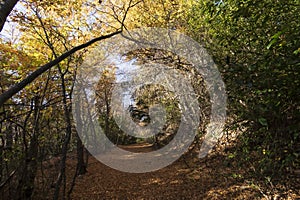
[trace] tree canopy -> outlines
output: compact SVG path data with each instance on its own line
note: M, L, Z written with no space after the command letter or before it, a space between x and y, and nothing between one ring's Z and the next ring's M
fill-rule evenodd
M204 140L212 104L203 75L197 72L192 63L171 52L160 49L138 49L122 55L107 55L112 60L118 60L122 64L109 64L102 67L98 82L95 86L95 104L99 115L96 119L105 131L99 138L107 137L112 143L126 150L135 149L135 145L143 145L141 152L150 150L154 151L164 148L174 138L182 121L181 115L185 111L179 104L178 95L159 84L150 84L144 79L145 85L135 89L123 102L133 123L141 127L147 127L151 122L150 106L161 104L166 110L166 123L158 134L148 138L138 138L126 133L115 118L118 114L112 101L112 94L115 85L120 84L120 77L126 77L127 82L144 74L133 77L129 74L137 67L147 63L158 63L178 72L190 81L201 109L199 115L201 122L198 127L196 137L188 152L183 155L181 160L190 171L186 184L198 183L199 179L197 174L205 163L215 163L218 157L222 155L224 160L222 167L242 171L249 168L243 176L235 172L230 175L235 180L241 179L251 187L259 197L269 199L281 190L281 198L288 198L287 193L291 190L298 195L300 189L295 176L299 175L300 159L300 33L300 4L298 0L283 1L279 0L203 0L199 1L185 0L118 0L96 1L87 0L51 1L25 0L0 0L0 164L0 191L4 199L22 199L43 198L46 191L50 191L47 198L62 199L71 198L76 191L76 182L79 175L85 175L90 166L89 161L90 154L84 145L87 139L92 146L97 146L97 134L88 135L83 138L79 136L80 128L96 132L86 119L80 118L80 111L76 112L79 116L73 116L74 105L83 104L85 99L73 99L75 84L84 61L90 59L95 61L106 53L93 50L107 40L136 28L147 27L156 27L163 28L187 35L203 46L212 57L225 83L228 99L226 124L223 131L224 135L204 162L193 157ZM295 188L278 188L277 183L283 185L295 185ZM109 148L101 145L101 151L110 152ZM75 169L69 170L75 157ZM165 184L170 187L176 183L171 181ZM154 69L149 67L143 73L149 72ZM5 24L12 24L13 29L8 28ZM122 69L123 63L127 63L127 68ZM117 194L119 199L127 195ZM173 174L186 173L179 170ZM267 186L261 190L262 182ZM141 198L149 198L144 196L141 191ZM12 32L18 32L17 36Z

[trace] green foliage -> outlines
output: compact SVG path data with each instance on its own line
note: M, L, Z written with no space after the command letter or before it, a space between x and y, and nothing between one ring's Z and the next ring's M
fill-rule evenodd
M243 157L248 159L250 154L254 152L258 155L259 168L264 172L274 174L279 169L284 169L288 166L296 167L296 161L299 157L299 149L300 116L299 97L300 91L299 87L300 63L299 51L300 41L300 27L299 22L300 16L299 7L299 1L278 1L268 0L264 1L256 0L247 0L239 1L235 0L219 1L212 1L204 0L195 4L190 13L188 31L190 35L205 45L209 50L222 73L227 87L229 102L229 109L230 117L235 119L233 123L242 121L248 129L240 138Z
M228 154L228 160L238 159L242 162L252 163L259 174L275 175L287 169L300 168L300 96L300 23L300 7L299 0L282 1L278 0L203 0L199 1L181 0L152 1L132 1L136 6L131 9L125 21L127 28L146 26L156 26L185 31L209 50L220 70L227 86L229 106L228 110L230 121L229 128L234 131L241 127L243 133L238 138L238 143L235 151ZM20 33L15 45L1 41L0 48L0 90L5 91L9 87L34 71L36 67L46 63L66 51L95 37L115 29L124 15L128 1L107 1L100 5L97 1L44 1L29 0L20 2L23 8L15 11L10 19L18 25ZM26 161L26 153L36 134L38 142L38 157L31 158L42 161L49 157L61 154L66 126L61 92L61 79L63 74L68 95L66 103L70 106L72 87L77 68L81 63L85 52L79 55L75 54L66 59L53 69L44 74L0 108L0 132L1 144L0 161L1 183L19 166L22 160ZM158 140L167 144L176 131L180 122L181 111L178 105L178 101L173 93L158 85L148 85L137 91L134 97L141 111L148 113L149 107L154 104L161 104L166 108L167 124L163 131L170 133L159 135ZM113 119L111 112L111 91L113 86L115 69L111 67L99 82L97 94L100 118L100 125L104 127L108 138L115 143L124 144L136 142L136 138L124 134ZM175 63L175 56L168 52L144 49L133 53L131 57L138 58L139 62L154 60L185 73L193 75L191 81L202 108L201 119L204 125L208 120L210 103L201 75L193 73L189 65ZM236 179L243 179L242 175L234 173L230 176ZM39 105L35 105L35 98L41 98ZM199 132L204 132L204 126L199 128ZM71 141L70 150L76 144ZM161 60L155 58L156 53ZM141 117L137 116L137 124ZM130 54L126 55L130 59Z

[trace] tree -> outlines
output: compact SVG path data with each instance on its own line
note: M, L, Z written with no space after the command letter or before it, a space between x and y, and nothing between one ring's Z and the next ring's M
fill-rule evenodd
M111 140L115 143L116 143L118 136L118 132L114 130L114 129L116 125L112 124L111 101L112 91L115 83L116 77L116 71L115 67L109 66L104 69L103 70L99 80L97 84L96 93L96 95L97 107L100 119L99 118L100 124L104 126L104 134Z
M66 186L65 165L68 151L74 147L72 119L71 112L71 103L72 89L76 74L76 68L81 64L85 51L78 51L94 44L98 41L111 37L122 32L124 24L117 22L107 26L101 26L106 23L92 22L81 23L87 11L92 11L86 8L95 6L83 1L55 2L23 1L23 6L28 10L18 10L11 15L11 20L19 24L25 34L21 35L17 44L12 46L1 41L1 65L1 85L2 93L0 98L1 110L0 126L1 136L3 131L8 137L2 137L3 144L12 141L9 149L1 145L1 161L0 165L1 173L1 190L6 187L11 191L16 191L7 183L16 182L18 191L8 194L6 198L15 198L30 199L36 187L35 183L38 163L42 163L59 155L61 155L58 179L50 184L56 187L55 198L66 197ZM83 151L81 141L77 137L78 157L78 166L74 177L84 172L86 166L82 165ZM120 14L124 19L131 5L127 4L128 8L120 9ZM64 9L68 5L71 9ZM41 64L41 68L35 68ZM52 69L53 65L57 67Z
M112 29L112 33L92 39L89 41L84 41L83 44L77 46L63 53L54 60L50 61L46 64L41 66L21 81L13 86L10 87L7 91L3 92L0 96L0 105L1 105L15 94L21 90L30 83L43 73L78 51L83 49L99 41L109 38L113 36L121 33L123 29L125 19L130 8L131 8L137 4L131 0L128 4L124 4L124 6L120 8L118 12L114 11L110 11L107 15L116 18L116 14L121 16L118 16L118 20L114 22L110 22L110 24L107 28L106 24L103 28L106 28L105 33ZM55 17L55 12L58 15L56 20L60 18L62 22L67 23L62 14L67 15L71 13L66 13L65 5L61 2L56 2L61 6L56 6L52 3L40 2L29 2L24 5L32 9L34 7L38 8L39 6L44 7L43 10L44 13ZM25 23L21 20L27 19L24 21L30 25L34 25L38 19L35 19L31 16L26 16L27 13L17 12L13 19L18 22ZM88 30L94 28L89 26L93 25L96 26L97 22L100 16L99 15L94 17L93 22L86 24ZM69 5L75 5L76 12L84 3L81 4L76 1L72 2L69 2ZM70 20L76 24L71 24L72 28L76 27L80 32L80 29L76 23L78 23L82 20L80 18L74 22L74 19L70 18ZM99 31L94 31L94 34L102 34L101 27ZM104 12L96 8L94 12ZM87 4L89 8L96 6L93 4L91 5ZM82 34L77 33L77 35L73 34L77 37ZM85 16L86 15L80 12L81 16ZM120 27L117 28L113 27L116 25ZM33 14L35 14L36 10L33 10ZM89 10L84 10L87 12L92 12ZM113 6L113 4L109 6ZM113 10L113 8L109 8ZM53 23L53 21L49 23ZM113 14L110 13L113 12Z
M167 0L163 1L157 0L147 0L142 2L134 7L128 15L126 27L131 28L135 28L144 26L145 27L160 27L164 28L175 29L179 31L184 31L186 19L188 12L186 12L190 9L193 2L192 0Z
M20 82L10 87L7 91L3 92L0 96L0 105L2 105L15 94L24 88L42 74L53 67L54 66L74 53L91 45L98 41L100 41L109 38L122 32L123 31L119 30L115 32L107 35L101 36L90 41L84 44L78 46L64 53L60 56L59 56L55 59L44 65L43 65L33 72Z
M229 94L230 117L234 118L231 128L245 126L249 130L239 139L244 143L243 150L245 154L243 158L249 159L248 152L254 151L260 155L259 168L266 173L276 175L278 169L284 169L285 165L294 165L297 158L294 154L295 143L299 136L299 97L299 63L299 35L300 25L292 19L299 18L299 1L284 2L280 1L231 1L202 1L195 4L190 15L189 24L189 33L208 48L223 74ZM276 165L273 164L276 159Z
M1 0L0 3L0 32L1 32L4 26L6 20L9 15L15 6L18 2L20 0Z

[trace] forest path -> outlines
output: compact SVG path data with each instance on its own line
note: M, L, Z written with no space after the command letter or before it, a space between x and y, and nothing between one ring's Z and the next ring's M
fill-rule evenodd
M241 173L233 168L228 167L224 161L224 157L220 155L211 157L201 161L195 156L191 157L182 158L165 168L152 172L138 174L121 172L108 167L92 157L90 158L88 170L87 174L80 176L77 180L76 185L72 194L72 199L86 199L90 200L95 199L261 199L259 191L243 181ZM144 145L138 145L120 146L124 149L130 151L147 152L152 150L151 146L143 144Z
M71 199L78 200L118 199L122 200L129 199L154 199L194 199L198 200L207 199L250 199L278 200L280 199L289 200L300 199L299 184L300 179L281 177L278 183L269 184L263 179L257 179L250 173L251 167L239 166L237 159L228 159L228 155L225 155L223 151L213 152L205 158L201 160L197 157L197 152L190 152L168 166L156 171L145 173L128 173L119 171L109 167L102 163L94 157L89 156L88 173L77 177L75 186L71 195ZM52 177L45 182L44 191L36 189L36 196L32 199L53 199L54 188L49 186L56 180L52 178L57 176L55 167L45 169L44 174ZM70 182L74 175L77 162L76 153L70 153L67 162L66 174L67 176L67 192L70 187ZM146 153L154 150L151 144L135 144L133 145L119 145L120 148L129 151ZM112 151L112 157L115 152ZM197 147L193 150L197 151Z

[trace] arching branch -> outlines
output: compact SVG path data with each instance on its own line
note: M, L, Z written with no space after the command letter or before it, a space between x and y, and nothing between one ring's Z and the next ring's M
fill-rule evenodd
M40 67L29 75L24 79L20 82L12 86L6 91L0 95L0 106L1 106L9 99L15 94L22 90L24 88L42 74L63 60L76 52L89 46L98 41L100 41L109 38L122 32L122 29L107 35L101 36L81 45L77 46L58 57L54 60L53 60L46 64Z
M0 32L1 32L3 28L5 23L8 16L11 12L19 0L0 0Z

